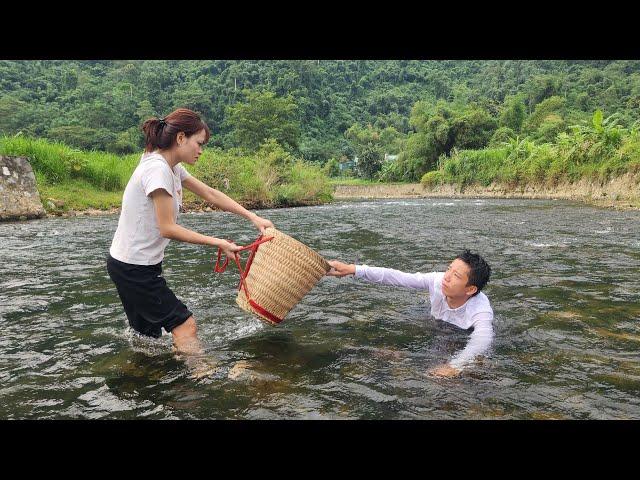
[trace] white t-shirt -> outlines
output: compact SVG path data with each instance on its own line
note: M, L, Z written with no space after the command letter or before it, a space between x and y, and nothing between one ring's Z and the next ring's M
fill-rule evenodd
M457 308L450 308L442 291L442 282L445 272L418 273L412 274L392 269L376 267L369 267L365 265L356 265L356 271L355 276L371 282L429 291L432 315L437 319L445 321L463 329L468 329L473 327L473 331L465 348L453 356L449 363L453 366L460 369L473 361L476 356L484 354L489 348L493 339L493 311L487 296L482 291L472 297L461 306Z
M148 195L159 187L165 190L173 197L174 211L174 221L177 221L178 214L182 203L182 181L190 175L182 165L178 164L172 169L163 156L155 152L143 154L124 191L120 217L110 250L111 257L126 263L141 265L153 265L161 262L164 257L164 250L170 240L161 236L158 228L153 199Z

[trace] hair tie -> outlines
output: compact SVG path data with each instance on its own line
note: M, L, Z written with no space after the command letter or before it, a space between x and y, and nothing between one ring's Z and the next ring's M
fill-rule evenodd
M166 125L166 122L164 117L163 117L159 119L159 124L162 125Z

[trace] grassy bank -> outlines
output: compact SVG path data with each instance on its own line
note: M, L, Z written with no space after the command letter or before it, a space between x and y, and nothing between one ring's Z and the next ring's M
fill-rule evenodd
M603 119L601 112L596 112L591 125L573 127L570 133L559 133L554 143L537 143L528 138L513 138L494 148L455 151L448 157L441 158L439 169L425 173L420 182L427 187L450 184L463 188L472 185L485 186L499 184L512 188L527 186L540 186L550 188L562 184L570 184L586 181L601 185L613 179L626 174L634 175L640 172L640 131L637 124L629 130L617 125L613 120Z
M28 157L33 168L43 205L48 212L57 211L96 209L108 210L120 207L123 191L140 158L140 153L123 156L102 152L77 150L59 142L23 137L0 137L0 155ZM195 166L185 166L189 171L204 182L222 191L240 203L251 208L309 205L330 201L332 197L329 180L318 167L304 162L290 155L274 142L269 142L253 153L232 150L206 149ZM202 204L188 191L185 196L186 208L198 208Z

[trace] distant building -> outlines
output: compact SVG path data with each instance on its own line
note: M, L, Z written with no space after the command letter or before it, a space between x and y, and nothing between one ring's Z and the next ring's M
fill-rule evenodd
M339 171L341 172L344 170L348 169L352 169L353 170L357 164L358 160L357 156L347 162L339 163Z
M357 166L358 162L358 157L354 155L354 158L348 161L339 164L339 168L340 172L347 169L353 169ZM384 162L390 162L395 161L398 157L398 155L393 155L385 153L384 158Z

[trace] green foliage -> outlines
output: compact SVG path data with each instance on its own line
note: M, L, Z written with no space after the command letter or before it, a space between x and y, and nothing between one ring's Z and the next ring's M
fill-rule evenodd
M319 167L305 163L294 157L275 141L266 141L254 154L247 154L238 149L225 151L215 148L205 150L196 166L186 166L195 175L206 183L222 191L238 201L254 206L276 206L320 203L330 199L332 194L328 178ZM19 136L15 137L0 137L0 155L25 156L29 158L37 180L39 190L42 186L53 195L69 195L73 192L84 189L94 190L80 193L95 199L96 204L78 201L72 203L80 208L91 206L103 208L105 200L111 207L115 197L98 192L114 192L121 199L122 192L141 157L138 153L122 157L110 153L93 151L89 152L71 148L61 143Z
M496 147L508 142L512 139L516 137L517 135L515 131L509 127L504 126L497 129L493 134L489 142L489 147Z
M437 179L442 178L444 182L462 185L476 184L485 185L495 182L513 186L527 184L544 184L555 185L562 181L574 182L582 178L588 178L604 182L613 177L629 172L640 172L640 139L636 124L630 130L618 125L615 115L605 118L601 111L595 111L590 123L572 126L570 133L562 132L557 135L554 142L540 143L528 137L523 138L515 137L503 142L502 148L492 148L481 150L453 150L450 157L444 157L438 169L423 176L423 183L431 185ZM440 177L433 172L439 172Z
M409 118L412 107L419 100L432 107L439 99L451 102L458 109L476 102L494 118L517 132L521 113L515 98L523 98L529 115L539 103L552 96L565 97L567 110L578 118L560 115L572 124L583 119L583 113L599 108L609 112L620 112L620 120L629 124L636 120L640 101L640 61L477 60L461 61L355 60L351 61L277 60L201 60L77 61L37 60L33 61L0 61L0 134L12 135L18 133L66 141L73 147L107 150L117 135L133 127L138 129L143 121L153 115L165 115L177 106L188 106L202 113L214 132L211 145L230 146L235 142L233 126L226 122L226 108L243 101L242 90L271 91L279 98L291 97L297 106L300 131L298 148L305 158L323 162L343 154L340 144L344 133L352 124L371 125L380 130L391 126L404 136L410 131ZM48 132L52 128L75 125L97 130L106 129L113 137L100 133L87 145L86 136L58 137Z
M121 155L131 154L139 150L138 146L142 141L142 135L134 128L118 133L114 142L110 147L108 151Z
M590 165L594 157L611 163L616 155L632 158L636 149L622 130L610 128L598 134L591 118L593 111L616 112L616 121L631 126L640 112L640 60L603 61L509 60L434 61L378 60L331 61L303 60L213 60L75 61L31 61L0 61L0 134L52 139L82 150L98 150L124 155L142 150L141 122L153 115L163 115L182 105L200 112L212 129L211 146L228 148L239 146L254 153L270 137L295 157L324 164L329 158L356 157L370 142L379 145L385 153L400 155L396 161L383 164L376 176L389 180L417 180L457 150L496 148L511 137L526 135L537 144L551 143L573 152L564 173L579 165ZM568 125L586 126L587 119L595 133L573 131ZM617 165L629 165L627 160L615 160ZM86 169L81 165L74 176Z
M326 202L331 200L332 196L332 189L327 177L323 173L319 167L307 164L299 160L292 165L288 173L287 182L278 186L275 192L275 198L278 204L283 205L305 205Z
M330 200L332 195L329 180L320 167L302 161L291 154L275 141L271 139L262 144L253 154L240 149L222 150L217 148L205 150L199 161L189 169L197 178L237 200L254 207L265 207L314 204Z
M511 96L505 100L502 112L500 113L499 124L501 128L508 128L515 132L519 132L526 117L526 108L523 100L521 96Z
M561 74L546 74L542 75L535 75L526 83L524 91L526 91L528 103L530 110L539 103L550 97L559 95L562 89L563 79Z
M342 170L342 176L346 178L353 179L355 180L356 179L356 175L354 170L351 168L346 168Z
M534 139L544 142L553 142L559 134L565 131L567 127L567 125L564 119L558 115L554 114L550 114L546 116L533 135Z
M601 110L595 110L590 124L575 125L571 126L572 134L559 134L558 139L558 145L562 154L568 159L577 165L613 158L621 146L627 130L618 124L615 114L603 119L603 114Z
M380 146L374 143L369 143L360 150L360 155L356 164L356 170L359 175L367 179L373 179L380 169L381 169L384 156L384 152Z
M245 103L238 103L227 108L227 122L231 127L238 146L251 150L255 150L266 140L272 138L291 149L297 148L299 135L299 125L296 117L297 107L292 97L277 97L275 93L266 91L262 92L244 90Z
M424 101L420 101L415 104L411 112L410 123L418 131L407 138L406 150L400 161L407 164L407 170L412 180L419 178L427 171L434 168L439 156L443 153L448 153L454 145L451 124L453 112L450 106L445 102L440 101L435 105L431 105Z
M365 127L362 127L357 124L353 124L345 133L345 137L358 147L363 147L369 144L380 144L380 132L370 124Z
M332 158L328 161L327 161L323 167L323 171L326 175L330 177L335 177L333 178L340 176L340 172L339 163L335 158Z
M486 186L496 179L505 161L507 154L506 149L499 149L471 150L465 150L455 151L453 155L443 163L442 170L442 178L447 183L456 183L463 186L474 183L478 183Z
M122 191L107 191L98 189L93 185L85 180L81 179L72 179L64 182L64 183L50 184L38 177L36 172L36 179L38 190L44 206L47 211L60 211L94 209L98 209L105 210L119 207L121 205L122 195ZM55 208L51 208L49 202L54 204Z
M388 126L382 129L369 125L363 127L357 124L353 124L345 133L345 137L350 143L353 154L358 157L358 163L356 166L356 173L363 178L372 179L380 174L382 178L389 180L396 179L396 173L391 171L396 162L383 162L386 154L393 154L397 155L404 147L405 143L405 136L400 133L393 127Z
M377 176L380 181L385 182L395 182L408 180L411 176L408 170L407 164L401 153L396 161L392 161L384 162Z
M497 127L497 121L489 115L486 111L479 108L470 108L465 113L454 119L451 125L454 147L460 149L478 149L486 146Z
M444 180L444 175L442 171L438 170L433 170L435 171L428 172L423 175L421 179L422 184L427 187L433 187L442 184Z
M553 96L544 100L537 105L536 106L534 111L527 120L524 126L524 132L531 133L536 131L544 121L548 119L551 114L561 118L565 115L566 100L563 97Z
M420 178L426 172L435 168L439 158L443 155L449 155L454 148L463 149L483 148L487 145L497 127L497 121L485 110L476 104L460 106L441 101L431 106L424 102L417 102L414 106L411 117L411 124L417 129L417 133L408 137L406 143L406 154L400 162L407 163L408 180L414 180Z
M112 145L116 140L116 134L111 132L105 128L97 129L80 125L61 125L63 126L51 127L48 131L48 136L51 138L66 144L76 146L81 149L87 150L98 149L102 146L107 145Z

